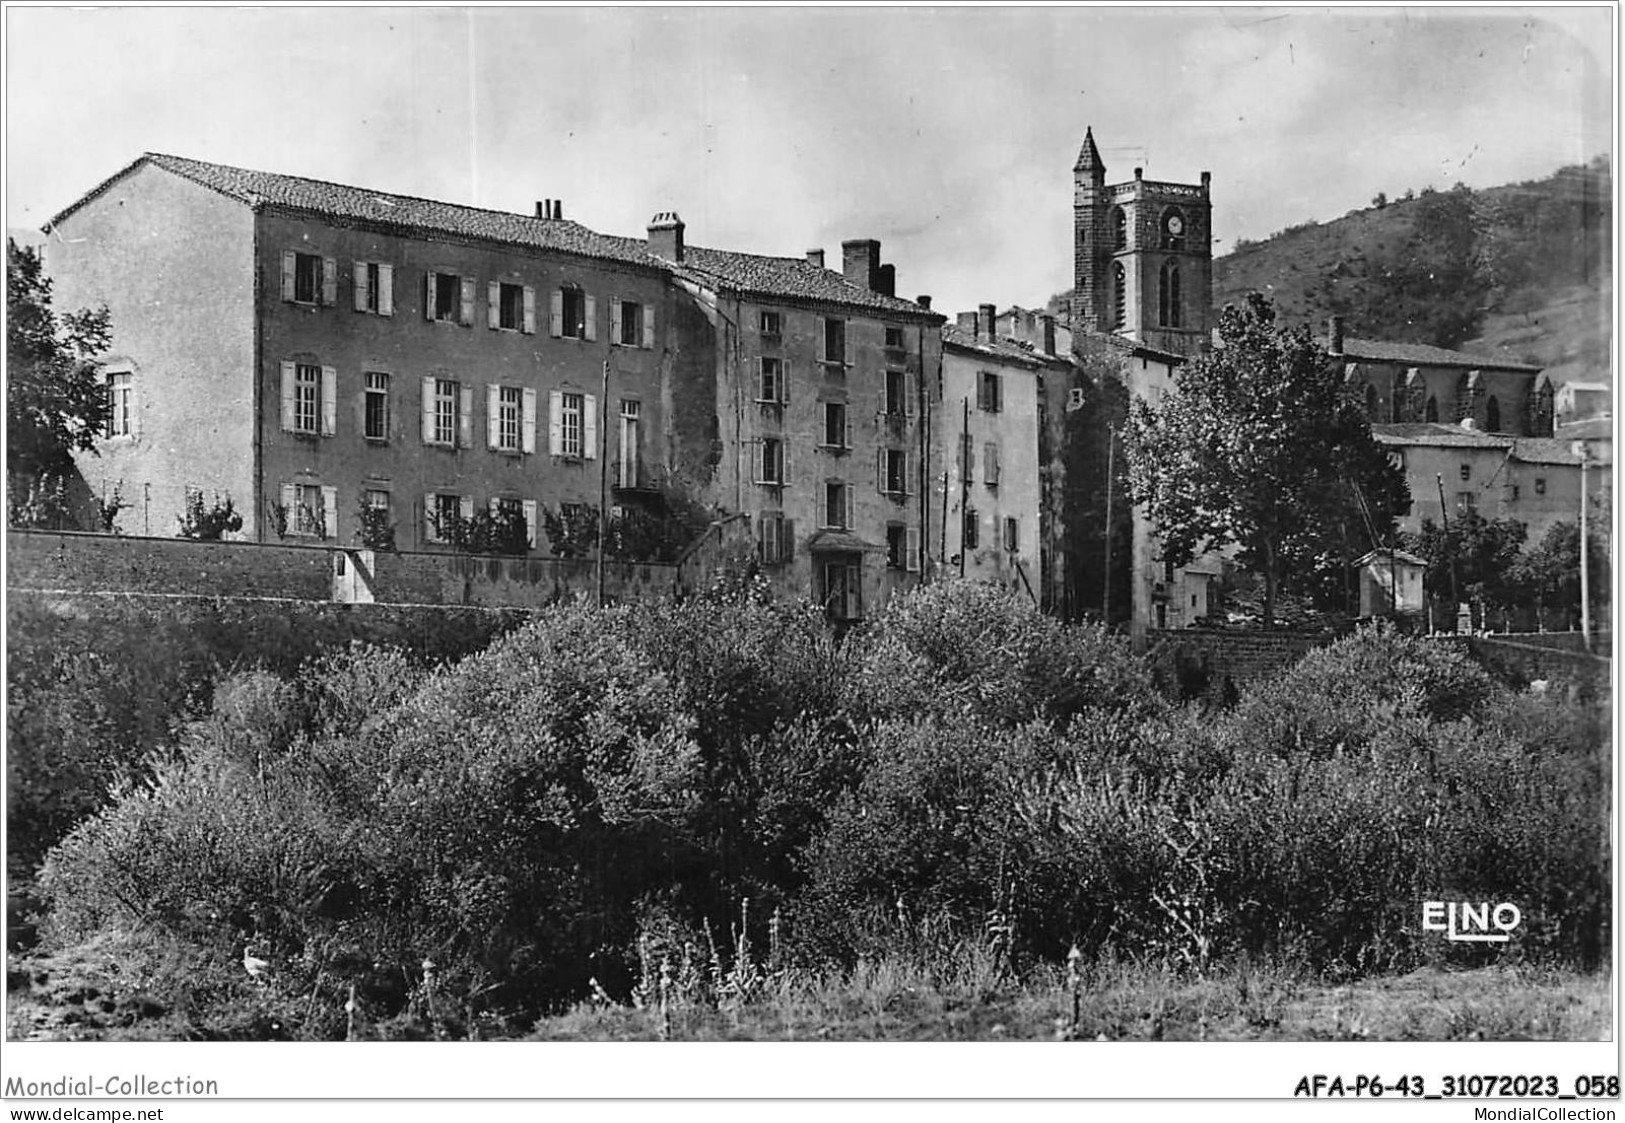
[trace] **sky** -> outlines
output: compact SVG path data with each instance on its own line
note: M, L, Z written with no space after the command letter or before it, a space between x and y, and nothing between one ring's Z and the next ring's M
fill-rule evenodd
M731 7L6 8L5 17L5 215L8 228L36 228L147 150L527 214L541 198L562 198L565 215L606 233L641 236L655 212L678 210L690 244L793 257L820 246L837 267L843 239L876 238L897 270L899 295L932 294L936 310L950 313L984 304L1036 306L1071 285L1072 170L1086 126L1092 126L1112 183L1133 177L1194 183L1211 171L1215 254L1305 220L1331 220L1383 193L1528 180L1614 150L1612 6L1423 6L1417 7Z

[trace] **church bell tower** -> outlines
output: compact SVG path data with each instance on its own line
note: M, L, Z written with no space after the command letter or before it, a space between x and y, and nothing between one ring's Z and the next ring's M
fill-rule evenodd
M1083 330L1118 334L1162 351L1193 357L1209 348L1212 280L1210 173L1203 171L1198 185L1146 180L1136 167L1133 180L1107 186L1104 166L1090 128L1086 133L1074 170L1075 266L1073 320Z

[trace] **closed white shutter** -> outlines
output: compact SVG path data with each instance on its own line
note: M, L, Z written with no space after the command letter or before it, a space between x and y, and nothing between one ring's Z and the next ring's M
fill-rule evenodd
M489 328L496 329L500 327L500 305L501 287L499 282L491 281L488 285L487 317Z
M297 526L297 493L294 485L284 484L280 486L281 508L285 521L284 532L290 532Z
M622 303L620 298L612 296L609 302L610 326L610 344L619 345L622 339Z
M586 340L591 341L596 340L596 298L590 295L584 295L584 305L585 326L583 335Z
M524 500L521 504L523 517L525 522L527 546L533 550L537 545L538 519L538 503L533 500Z
M324 306L337 306L337 272L336 259L328 257L322 260L322 294L321 301Z
M598 455L598 414L596 397L592 395L583 395L583 445L582 454L585 459L596 459Z
M424 306L424 313L427 320L433 321L435 317L436 289L436 274L432 271L426 272L424 290L425 295Z
M339 536L337 501L337 494L336 487L328 486L323 486L321 490L323 501L323 513L324 517L323 528L324 532L323 537L336 540Z
M534 334L536 330L536 301L535 288L526 285L523 289L523 331L527 334Z
M294 251L285 251L282 256L282 298L285 302L294 300L296 291L295 285L296 255Z
M422 382L421 425L421 437L424 444L431 444L435 442L435 397L436 379L432 377L423 377Z
M368 310L368 271L366 262L357 260L353 262L353 309L357 312L364 312Z
M328 366L322 368L321 399L321 435L332 436L336 431L336 368Z
M643 349L654 349L654 313L652 305L646 304L642 308L641 343Z
M488 448L494 450L499 448L500 438L500 386L489 383L487 399L487 424Z
M281 364L281 427L283 431L293 431L295 427L295 363L284 360Z
M533 388L526 388L522 391L521 448L524 453L530 454L535 452L536 440L536 418L537 394Z
M460 323L465 326L471 326L474 319L475 291L475 280L470 277L463 277L460 284Z
M471 386L461 386L459 391L458 410L458 447L472 447L472 421L473 391Z
M906 556L905 561L905 568L912 572L918 572L920 568L920 533L918 528L910 527L906 530L905 539Z
M563 455L562 432L562 391L554 390L550 392L549 423L549 455L558 456Z
M473 518L474 512L474 500L472 496L465 495L459 497L459 516L465 523Z
M435 493L431 492L425 494L423 501L424 525L424 541L429 542L439 542L441 539L436 522L437 505Z
M563 333L563 294L561 290L554 290L550 295L550 335L555 338L561 337Z
M393 316L393 267L388 264L378 264L378 314L385 316Z

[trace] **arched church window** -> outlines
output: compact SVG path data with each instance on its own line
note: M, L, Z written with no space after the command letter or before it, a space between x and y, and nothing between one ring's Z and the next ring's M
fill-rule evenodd
M1165 327L1182 327L1182 317L1179 268L1171 262L1165 262L1161 267L1159 279L1159 325Z
M1116 263L1113 269L1113 298L1114 304L1113 325L1115 330L1122 330L1127 325L1126 272L1121 263Z
M1365 410L1368 420L1374 421L1377 419L1380 402L1378 391L1374 385L1367 383L1365 390Z
M1438 422L1438 410L1436 398L1430 394L1426 402L1425 411L1425 421L1433 423Z
M1491 432L1501 431L1501 418L1498 400L1494 395L1487 398L1486 407L1486 428Z

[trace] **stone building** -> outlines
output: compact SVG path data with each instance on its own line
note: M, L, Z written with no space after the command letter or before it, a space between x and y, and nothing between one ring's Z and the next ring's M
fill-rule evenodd
M363 507L387 511L400 549L449 550L444 527L481 509L520 515L537 552L544 513L646 502L667 486L752 518L753 534L778 581L848 619L919 575L931 448L923 419L937 389L941 317L891 294L876 242L853 242L841 273L815 260L764 257L684 246L684 226L673 212L655 216L644 239L602 235L566 218L556 199L525 215L476 208L148 153L52 219L45 261L64 307L109 306L115 342L103 365L115 413L106 440L79 464L93 493L122 489L124 530L169 535L189 493L229 495L245 519L241 537L260 542L286 537L355 543ZM882 412L895 374L901 385L897 416Z

